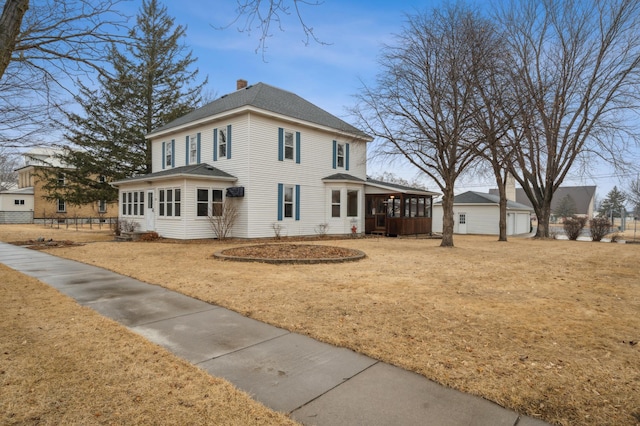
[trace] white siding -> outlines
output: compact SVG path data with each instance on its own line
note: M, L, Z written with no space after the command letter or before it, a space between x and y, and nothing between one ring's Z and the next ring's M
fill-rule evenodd
M330 222L329 233L350 233L353 219L359 231L364 232L364 190L362 184L341 183L337 184L344 193L344 213L339 220L330 220L330 185L321 180L336 173L344 173L366 180L366 142L336 137L335 133L300 124L277 120L254 113L248 113L234 118L175 133L152 141L154 173L162 170L162 143L175 140L175 167L186 166L186 136L201 132L201 163L207 163L239 179L235 182L222 182L218 184L222 190L231 186L245 186L245 197L237 199L240 215L231 236L242 238L271 237L275 236L274 223L282 227L281 236L315 235L319 225ZM156 217L156 230L162 236L173 238L212 238L213 234L208 221L196 216L196 188L200 185L211 188L211 181L191 180L179 182L182 189L182 218L166 218ZM300 186L300 221L289 217L278 222L278 184ZM300 164L296 163L296 159L279 161L278 156L278 128L300 133ZM213 129L232 125L231 158L219 158L213 161ZM333 140L349 144L349 171L346 167L333 169ZM359 189L358 218L346 217L346 188ZM154 183L155 188L171 186L173 183ZM120 190L130 190L128 185L123 185Z
M499 207L496 205L454 205L454 233L458 233L459 229L459 213L463 212L466 213L466 234L499 235ZM529 212L517 211L507 211L507 235L514 235L528 233L530 229ZM433 232L441 233L443 228L443 210L441 205L437 204L433 206L433 219L432 226Z

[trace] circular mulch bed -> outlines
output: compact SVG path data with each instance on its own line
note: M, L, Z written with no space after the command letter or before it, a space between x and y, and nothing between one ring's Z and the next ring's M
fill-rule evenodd
M282 263L295 264L337 263L360 260L366 256L364 252L353 249L339 247L304 244L262 244L258 245L237 247L224 250L215 253L213 257L224 260L271 263L278 264Z

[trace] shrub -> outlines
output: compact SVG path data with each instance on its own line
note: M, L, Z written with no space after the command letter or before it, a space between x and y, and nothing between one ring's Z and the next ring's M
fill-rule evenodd
M601 241L604 236L608 233L611 225L610 221L605 217L597 217L589 220L590 228L590 234L593 241Z
M160 238L158 233L154 231L150 231L152 232L147 232L141 235L139 239L141 241L154 241L159 239Z
M580 217L575 215L570 218L565 218L563 226L564 230L567 236L571 240L577 240L577 239L585 226L587 221L587 217Z

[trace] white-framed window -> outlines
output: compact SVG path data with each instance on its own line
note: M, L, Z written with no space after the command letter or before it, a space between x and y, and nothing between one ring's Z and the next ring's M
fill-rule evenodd
M201 217L216 216L221 216L223 209L223 191L220 189L199 188L197 191L197 216Z
M190 136L189 141L189 164L196 164L197 162L197 134L194 134Z
M15 199L14 202L15 205L23 205L25 204L25 200L23 199Z
M343 168L345 163L344 150L344 144L340 143L337 144L336 157L336 161L337 167Z
M227 129L225 128L220 128L218 131L218 157L221 158L226 158L227 156Z
M339 218L341 214L341 191L339 190L332 190L331 193L331 216L334 218Z
M290 131L284 130L284 158L290 160L294 160L295 145L294 140L294 133Z
M107 205L106 200L99 200L98 203L98 212L101 213L106 213L107 209Z
M64 200L60 199L58 199L57 202L57 212L61 213L66 212L66 203Z
M169 143L165 143L165 166L167 167L171 167L172 165L172 158L173 154L172 149L172 143L168 142Z
M460 213L459 216L459 224L466 224L466 213Z
M293 218L294 208L294 186L284 186L283 209L283 214L285 218Z
M127 216L144 216L144 205L145 201L144 195L144 191L128 191L122 193L122 215ZM106 201L101 200L98 207L100 213L106 212Z
M358 200L359 190L347 190L347 217L358 217Z
M65 174L61 172L57 174L57 182L58 186L65 186Z
M159 189L158 197L159 209L159 216L166 217L181 217L181 192L180 188L167 188L165 189Z

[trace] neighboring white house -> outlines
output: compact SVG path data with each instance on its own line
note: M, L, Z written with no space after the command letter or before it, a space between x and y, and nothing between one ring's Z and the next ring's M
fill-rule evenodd
M470 191L454 196L454 234L474 234L499 235L499 197L492 194ZM533 209L528 206L508 200L507 205L507 235L514 235L527 233L531 232L531 216ZM441 201L433 205L433 232L442 232L443 226L443 211Z
M171 122L147 135L152 148L152 173L112 183L119 189L119 219L137 223L141 231L155 231L163 237L182 239L215 238L208 215L217 214L226 199L236 204L239 214L230 236L241 238L273 237L277 231L283 236L313 235L325 231L330 234L349 234L355 228L359 233L365 230L366 144L373 139L358 129L292 93L263 83L248 86L246 81L238 80L237 90Z

